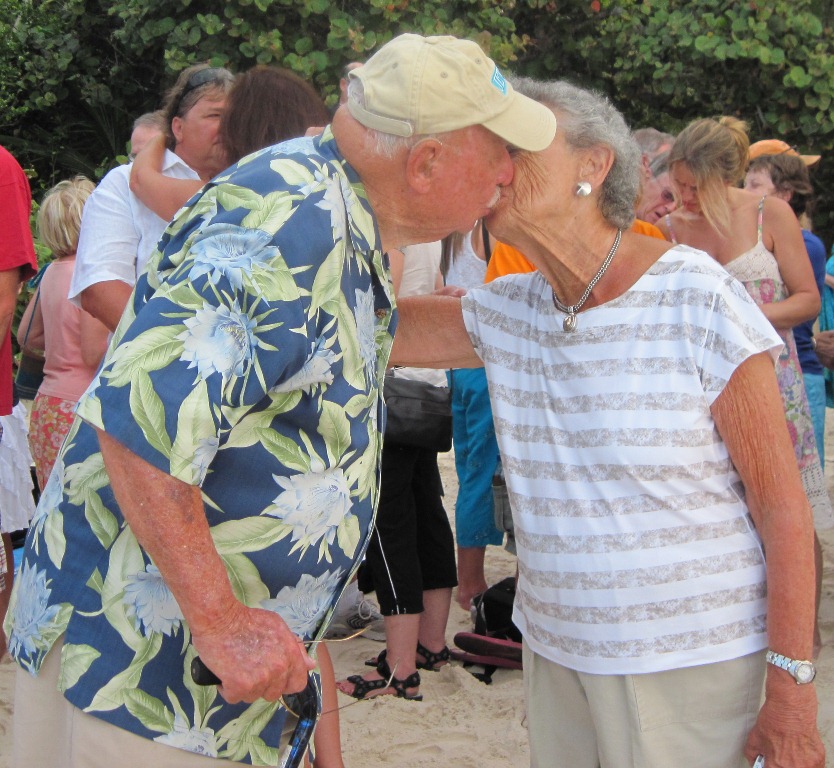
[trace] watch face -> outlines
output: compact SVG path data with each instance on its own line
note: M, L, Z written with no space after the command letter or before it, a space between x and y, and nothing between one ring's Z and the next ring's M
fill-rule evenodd
M802 662L796 665L795 675L798 683L809 683L814 679L816 671L812 663Z

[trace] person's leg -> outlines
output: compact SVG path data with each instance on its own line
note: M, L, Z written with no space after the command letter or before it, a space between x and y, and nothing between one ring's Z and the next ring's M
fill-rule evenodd
M449 658L445 636L451 604L452 590L457 583L453 532L442 501L443 487L439 471L436 452L425 450L420 453L415 465L413 488L417 519L417 532L416 545L422 574L423 598L424 611L420 626L419 644L430 654L441 654L442 658L431 662L424 653L418 652L418 661L424 665L428 660L431 669L441 665Z
M422 596L423 586L421 568L416 545L418 530L412 480L419 449L385 445L382 458L380 496L374 528L363 565L360 586L366 592L363 582L369 579L383 615L422 613Z
M414 469L419 450L387 446L383 449L380 498L374 530L363 567L363 579L370 576L384 618L386 643L383 660L399 682L416 673L416 648L421 615L423 611L421 564L417 554L417 523L413 487ZM376 669L362 676L354 675L337 683L337 688L347 694L363 698L396 693L392 685L373 688L362 694L364 683L376 683L384 678L382 672ZM403 688L406 697L418 695L419 675L415 684Z
M527 728L529 736L531 768L598 768L599 764L595 728L585 695L576 672L549 661L534 653L524 642L522 653Z
M2 554L0 554L0 658L5 654L7 647L7 639L2 627L8 608L13 584L14 570L13 548L10 533L2 533Z
M601 768L654 768L673 765L680 768L724 768L747 765L742 749L759 713L765 672L764 651L734 660L654 673L631 675L598 675L579 673L579 677L596 730Z
M457 563L458 585L456 599L461 608L468 611L474 597L484 592L488 587L485 576L485 561L486 547L463 547L459 546L457 550Z
M457 370L453 372L453 397L456 389L460 402L458 410L453 412L455 436L456 467L458 472L459 488L455 509L455 530L458 548L457 573L458 584L457 603L468 611L472 597L488 588L483 571L486 545L501 545L504 535L495 527L491 484L498 458L498 452L485 373L481 368ZM458 459L458 451L462 451L462 459Z
M424 591L423 596L424 609L419 626L419 642L424 648L433 653L441 653L446 647L446 632L451 605L452 593L451 587ZM422 657L419 661L426 661Z
M322 698L322 714L316 726L313 738L315 750L315 768L344 768L341 745L337 692L334 671L330 655L325 643L320 643L316 650L321 678Z
M826 405L825 380L822 374L803 374L804 383L814 430L816 443L821 465L824 470L824 442Z
M352 676L336 683L338 690L358 698L372 698L376 696L395 694L396 690L391 686L380 686L360 696L357 695L357 686L362 687L360 680L373 683L385 679L392 674L397 681L404 681L416 673L416 651L422 613L385 615L386 649L384 658L388 674L384 676L379 668L360 676ZM405 696L411 698L419 693L419 674L415 679L416 685L409 685L404 688Z

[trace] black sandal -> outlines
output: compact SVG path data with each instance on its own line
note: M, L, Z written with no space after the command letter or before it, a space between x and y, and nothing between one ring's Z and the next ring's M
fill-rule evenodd
M365 666L371 667L376 669L380 664L385 662L387 655L387 649L383 649L376 657L371 658L364 661Z
M396 697L402 698L413 701L422 701L422 694L409 694L406 689L419 688L421 681L418 671L404 679L398 679L392 676L391 671L384 658L377 666L377 671L383 678L379 680L367 680L359 675L349 676L346 680L354 686L353 692L346 694L357 699L365 699L373 691L392 688Z
M393 677L388 663L384 659L377 665L377 672L384 677L384 683L390 679L390 686L395 690L396 696L407 700L416 701L423 701L423 694L408 694L406 689L413 688L419 688L421 681L419 672L415 672L404 679L398 679Z
M448 663L450 659L450 649L446 645L440 652L434 653L425 648L418 640L417 649L416 653L424 658L424 662L416 661L416 668L431 671L437 671Z
M416 654L423 657L424 661L415 660L417 668L429 671L438 671L450 661L450 649L446 645L439 653L434 653L425 648L418 640ZM365 660L364 664L369 667L378 668L380 664L386 662L387 650L383 650L376 657Z

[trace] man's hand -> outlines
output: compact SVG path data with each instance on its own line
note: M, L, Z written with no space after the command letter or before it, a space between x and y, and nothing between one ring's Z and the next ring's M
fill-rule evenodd
M247 607L238 603L239 610L225 622L199 634L192 632L192 641L202 661L223 682L218 690L229 703L234 704L243 701L251 703L260 698L275 702L284 694L302 691L306 685L308 673L317 664L309 656L299 638L291 632L279 615L271 611Z
M99 430L98 435L104 462L116 499L133 534L154 561L189 625L194 646L203 663L222 681L221 694L232 704L240 701L253 702L260 697L275 702L282 694L302 691L307 683L307 672L316 666L302 644L277 613L246 606L235 597L225 566L214 545L206 518L200 488L182 482L150 464L106 433Z
M834 331L822 331L814 336L816 344L815 349L818 358L823 366L830 369L834 369Z

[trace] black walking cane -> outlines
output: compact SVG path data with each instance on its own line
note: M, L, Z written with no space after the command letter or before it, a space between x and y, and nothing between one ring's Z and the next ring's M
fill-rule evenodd
M296 716L297 722L290 738L290 751L288 760L285 764L285 768L299 768L309 747L309 743L318 714L318 692L311 676L308 675L307 685L301 692L282 695L280 699L281 704L291 714ZM221 685L222 681L202 662L198 655L194 657L191 666L191 676L195 683L202 686L215 685Z

